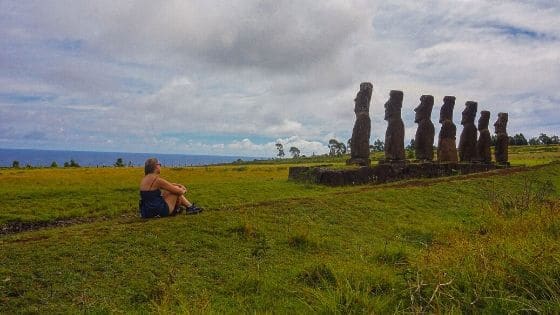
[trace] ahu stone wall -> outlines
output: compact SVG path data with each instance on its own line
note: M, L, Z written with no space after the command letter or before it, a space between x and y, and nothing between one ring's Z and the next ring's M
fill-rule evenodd
M358 185L369 184L378 184L408 179L423 178L431 178L491 171L497 169L507 167L495 164L455 163L418 163L416 164L382 164L372 167L362 167L351 169L332 169L327 166L311 167L290 167L288 178L295 181L334 186Z

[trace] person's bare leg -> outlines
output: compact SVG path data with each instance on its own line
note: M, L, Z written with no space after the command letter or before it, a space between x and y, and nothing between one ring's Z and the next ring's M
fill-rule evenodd
M192 206L192 204L189 200L188 201L184 195L181 195L178 199L178 203L179 201L181 206L182 205L188 207Z
M163 193L163 198L167 204L168 205L169 213L170 215L174 210L174 209L178 207L180 204L180 197L184 197L182 196L176 195L166 191L164 192Z

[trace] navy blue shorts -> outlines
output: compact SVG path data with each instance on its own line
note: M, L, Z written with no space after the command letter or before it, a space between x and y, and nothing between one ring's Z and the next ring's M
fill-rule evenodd
M170 215L168 205L160 194L159 195L159 191L141 192L142 197L139 202L139 208L141 217L144 218L165 217Z
M178 206L174 211L170 213L168 205L163 198L160 190L154 190L152 191L141 191L140 194L141 198L139 204L139 208L141 217L144 218L164 217L171 216L177 214Z
M170 215L169 210L168 204L164 202L164 203L157 207L155 207L141 206L140 210L142 218L166 217Z

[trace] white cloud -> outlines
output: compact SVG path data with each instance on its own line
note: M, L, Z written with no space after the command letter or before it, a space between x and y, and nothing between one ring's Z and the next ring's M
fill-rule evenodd
M273 139L286 140L286 146L297 146L305 155L325 153L328 139L335 138L345 142L350 137L354 120L353 103L360 82L370 81L375 85L371 106L372 140L384 137L386 124L383 118L383 106L391 89L404 90L403 112L408 140L414 135L413 110L421 94L433 94L436 100L432 117L437 130L439 109L444 95L457 95L455 118L456 124L466 100L477 100L480 110L510 111L510 133L524 132L528 137L541 133L558 134L560 117L558 112L560 71L560 5L544 1L453 1L433 0L425 2L398 1L300 1L296 2L260 1L102 1L0 1L0 120L2 145L92 149L125 148L132 151L153 151L224 154L242 152L273 157L275 150Z
M292 121L287 119L284 119L281 124L269 127L264 130L266 134L292 134L296 133L296 134L302 131L302 124L296 121Z
M328 147L321 142L317 141L309 141L296 136L285 138L280 138L275 141L267 142L269 143L259 144L253 143L250 139L246 138L240 141L236 140L226 145L227 148L236 154L250 156L274 156L278 152L276 146L277 143L282 144L286 156L289 156L289 150L291 147L295 147L299 149L302 155L310 156L314 154L318 155L328 153Z

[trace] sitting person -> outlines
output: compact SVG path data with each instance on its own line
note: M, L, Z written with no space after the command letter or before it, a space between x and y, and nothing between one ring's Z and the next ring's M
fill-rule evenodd
M171 183L159 176L161 171L161 165L156 158L151 158L145 161L145 175L140 184L140 213L143 218L163 217L176 215L186 208L186 214L197 214L203 210L186 199L184 195L187 191L186 187L180 184Z

